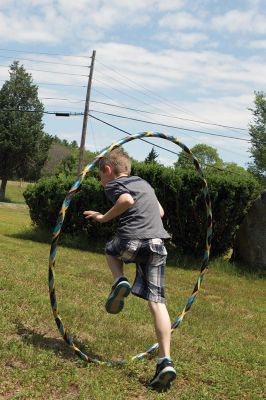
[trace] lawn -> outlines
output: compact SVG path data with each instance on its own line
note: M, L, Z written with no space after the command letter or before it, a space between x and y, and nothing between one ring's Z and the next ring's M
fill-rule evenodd
M27 182L21 181L8 181L6 188L5 198L5 202L18 203L24 203L25 201L23 196L23 192L24 192L28 184Z
M24 205L0 204L0 285L1 307L0 332L0 366L1 370L0 399L72 399L101 400L140 399L178 399L182 400L201 399L264 399L266 394L265 315L265 281L255 275L239 273L225 261L221 259L210 262L210 268L197 299L190 312L172 336L172 353L177 371L177 379L169 392L162 395L147 389L147 382L154 372L155 359L131 362L122 367L114 367L84 363L74 355L61 338L54 321L50 307L47 282L49 244L36 240L41 236L34 236L27 209ZM56 269L56 290L60 313L65 326L75 338L77 344L88 353L114 360L127 358L143 351L155 341L151 318L145 302L133 296L128 297L124 311L118 315L108 315L103 307L112 282L101 248L95 245L93 251L78 250L73 247L59 246ZM199 273L179 261L178 265L168 265L166 283L167 302L172 321L182 309ZM134 275L134 265L128 265L128 277L132 282Z

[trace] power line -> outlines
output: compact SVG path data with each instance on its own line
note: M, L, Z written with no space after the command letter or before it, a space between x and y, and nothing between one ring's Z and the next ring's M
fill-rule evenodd
M76 112L54 111L45 111L29 110L7 109L0 109L0 112L16 112L29 113L33 113L42 112L43 114L54 115L58 117L67 117L78 116L82 116L85 114L81 112ZM102 120L102 119L98 118L90 113L88 115L92 118L101 122L113 128L129 135L131 135L130 133L114 125ZM156 147L177 155L179 154L169 149L167 149L159 145L154 144L144 139L139 139L141 140ZM232 171L223 170L223 169L206 164L202 164L223 171L230 173L233 173ZM236 173L234 171L234 174L238 174ZM179 128L182 129L184 128Z
M68 66L79 67L86 68L90 68L90 66L86 65L71 64L67 63L56 62L41 60L27 59L23 58L19 58L18 61L27 61L39 63L44 63L60 65ZM14 59L13 57L9 57L0 55L0 58L13 59Z
M130 133L116 126L105 121L90 114L89 115L90 117L100 122L126 134L130 136L132 136ZM207 166L211 168L213 168L219 171L225 172L230 174L237 175L241 176L242 175L234 171L227 170L211 165L205 163L201 163L201 165ZM145 142L153 146L164 150L171 153L178 155L180 154L168 149L161 146L150 142L142 138L138 140L140 140Z
M87 86L85 85L77 85L69 84L55 83L51 83L47 82L49 83L41 82L35 82L36 85L40 85L47 86L45 85L51 86L49 85L56 86L64 86L77 87L84 88ZM1 82L5 82L8 80L0 80Z
M227 152L229 152L233 154L240 155L234 151L226 149L223 149ZM195 140L198 140L195 136L189 135L187 132L186 136L191 138ZM220 144L219 147L219 148L223 148ZM107 97L109 97L108 95ZM180 129L182 129L181 127Z
M101 71L97 71L99 72L103 75L107 76L108 77L117 82L121 83L121 80L118 79L113 77L112 75L105 73ZM123 82L123 85L129 87L131 89L133 89L139 92L143 95L143 93L146 97L147 95L138 89L137 89L131 85L127 84L128 83ZM142 103L150 105L149 104L145 102L144 103L142 99ZM157 108L156 105L155 107ZM150 97L149 95L148 97Z
M98 90L94 89L94 91L95 91L103 95L103 96L108 98L112 100L113 102L113 98L103 93ZM237 154L237 155L239 154L234 151L230 150L224 148L225 151L235 154ZM188 134L185 136L187 136L195 140L197 140L199 139L194 136ZM222 148L223 150L223 148L220 144L219 148ZM124 105L124 104L120 102L120 104Z
M216 134L218 133L212 133L204 131L196 130L193 129L180 127L171 125L153 122L152 121L142 120L136 118L128 117L116 114L109 113L96 110L91 110L91 112L96 112L102 114L116 117L135 121L139 122L152 124L155 125L162 126L175 129L181 129L187 131L200 133L208 135L216 136L220 137L227 138L244 141L246 142L250 142L249 140L226 135Z
M193 116L193 112L186 110L186 109L176 105L177 104L173 102L169 102L168 99L164 98L162 95L158 95L158 93L154 92L151 90L142 85L137 84L137 83L125 75L119 72L115 69L109 66L107 66L103 63L98 60L97 58L97 62L109 71L111 70L116 74L131 82L136 86L141 88L145 91L152 94L152 95L153 96L144 94L145 95L149 97L154 99L155 98L163 100L165 104L169 104L172 108L173 105L178 109L188 114ZM206 124L206 122L204 121L198 121L196 122ZM242 128L236 128L232 127L231 129L244 129ZM104 73L107 75L109 74ZM159 107L154 106L157 108ZM101 72L101 73L105 74L102 72Z
M172 106L172 103L169 103L168 100L154 92L142 85L138 84L134 81L128 77L126 75L122 74L115 69L109 66L107 66L103 63L99 61L99 59L96 61L109 71L110 69L115 73L118 75L122 76L125 79L131 82L136 86L147 92L152 94L152 96L144 93L144 95L154 99L154 97L158 99L158 98L164 100L165 103L165 100L167 104ZM182 107L177 107L179 110L187 112L186 110L181 108ZM129 84L128 86L130 87ZM142 91L141 93L143 94Z
M133 118L115 114L103 112L103 111L94 110L90 110L90 111L89 115L92 116L90 113L93 112L120 118L124 119L131 120L138 122L147 123L155 125L162 126L170 128L183 130L193 132L200 133L208 135L216 136L226 138L244 141L247 142L251 142L248 140L244 139L226 135L224 135L197 130L186 128L170 125L158 123L150 121ZM0 112L38 112L40 111L32 110L25 110L7 109L3 109L5 110L0 110ZM67 114L63 111L42 111L43 113L48 114L55 114L62 113ZM67 112L68 116L81 116L85 114L81 112L77 113Z
M58 53L54 53L38 52L34 51L36 52L22 50L12 49L0 49L0 51L4 51L20 53L31 54L45 55L54 56L58 56L80 58L91 58L91 56L79 55L74 55Z
M117 127L114 125L104 121L96 117L89 113L89 116L115 129L127 134L131 136L132 135L128 132L122 129ZM172 153L176 155L178 155L179 154L173 151L163 147L159 145L155 145L152 143L144 139L140 139L140 140L145 142L149 144L164 150Z
M41 85L46 86L46 85L51 86L49 85L56 86L62 86L77 87L84 88L87 86L85 85L76 85L70 84L54 83L50 83L40 82L36 82L37 85Z
M122 106L117 105L104 102L97 101L93 101L92 99L92 102L100 104L114 107L119 108L126 109L132 111L160 116L168 117L170 118L183 120L193 122L216 126L226 128L230 128L239 130L244 131L246 131L246 129L237 127L224 125L222 124L214 123L210 123L202 121L194 120L186 118L180 117L175 116L167 114L162 114L144 110L142 110L134 108Z
M55 71L51 71L36 69L31 68L27 69L30 71L34 71L50 73L55 74L75 76L88 77L88 75L79 74L71 73L67 73ZM5 65L0 65L0 67L4 67L6 68L9 66Z
M98 79L94 79L97 81L97 80L100 82L105 83L105 85L110 87L114 90L124 95L134 99L135 100L149 106L152 106L153 108L161 110L162 109L157 106L156 106L149 104L142 100L137 99L136 97L123 92L123 91L120 90L111 86L110 84ZM182 118L180 117L179 119L186 121L191 121L189 122L200 124L198 125L204 124L210 124L208 123L204 121L198 121L190 119ZM233 130L236 129L245 131L244 130L246 129L242 128L228 127L230 126L226 127ZM223 127L226 125L218 124L214 124L210 123L211 126L212 125ZM171 117L175 118L179 118L177 117L172 115ZM249 136L247 132L245 136ZM116 81L120 82L119 80L115 79ZM138 110L137 112L143 112L139 110ZM128 86L132 88L132 86L126 85ZM205 133L207 133L206 130Z
M122 95L126 96L135 100L139 103L140 102L144 104L149 106L150 104L147 103L141 100L140 100L136 97L132 95L130 95L124 92L123 91L113 87L113 86L108 83L107 83L104 81L97 78L94 78L95 81L103 83L104 85L109 87L113 90L117 92L122 94Z
M129 110L131 111L135 111L139 113L152 114L150 115L160 116L188 121L196 122L200 122L201 121L196 121L185 118L179 117L174 116L166 114L162 114L138 109L125 106L122 106L110 103L100 101L92 100L90 101L93 103L100 104L109 106L117 108ZM58 100L67 101L71 103L77 103L85 101L83 100L76 100L76 101L69 99L65 98L47 97L48 98L43 98L41 99ZM246 130L243 128L241 128L224 125L213 123L205 123L207 124L221 127L226 128L232 128L240 130Z
M66 101L70 103L80 103L85 101L84 99L80 100L72 100L64 98L48 97L41 97L40 100L55 100Z
M67 117L74 116L82 116L85 114L81 112L73 112L57 111L33 110L28 110L10 109L0 109L0 112L11 112L30 113L40 113L52 115L63 116Z

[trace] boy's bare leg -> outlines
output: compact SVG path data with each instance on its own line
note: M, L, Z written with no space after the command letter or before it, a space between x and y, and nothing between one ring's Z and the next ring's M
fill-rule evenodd
M123 270L123 262L120 260L114 257L107 254L106 253L106 257L108 265L112 273L114 279L116 279L124 275Z
M154 319L154 324L157 338L159 345L159 351L158 358L170 357L170 353L171 331L171 323L169 315L165 304L149 301L148 303L152 314Z

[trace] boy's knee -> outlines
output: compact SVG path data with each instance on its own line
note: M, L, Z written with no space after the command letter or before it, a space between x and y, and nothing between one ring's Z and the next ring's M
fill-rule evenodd
M165 307L165 304L159 302L155 302L150 300L148 302L149 307L151 310L151 311L155 312L161 310L164 305Z

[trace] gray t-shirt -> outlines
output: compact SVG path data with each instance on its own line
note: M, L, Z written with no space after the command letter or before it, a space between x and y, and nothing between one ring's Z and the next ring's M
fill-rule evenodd
M164 228L160 215L158 200L153 189L148 182L137 176L122 176L108 183L105 187L105 193L108 199L114 204L121 195L127 193L133 197L134 203L127 211L120 215L117 233L117 236L122 239L148 239L157 238L166 239L170 237Z

